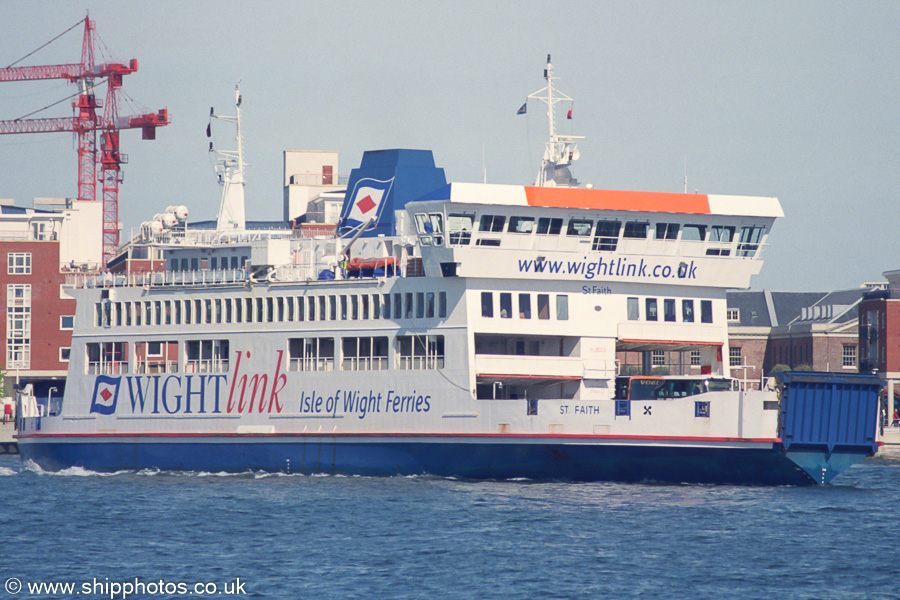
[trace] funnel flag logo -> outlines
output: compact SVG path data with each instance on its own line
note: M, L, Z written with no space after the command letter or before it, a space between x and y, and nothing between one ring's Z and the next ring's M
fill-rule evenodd
M390 191L394 178L387 180L378 180L370 178L364 178L357 181L349 200L345 206L345 212L341 229L345 230L357 227L372 219L372 224L366 229L374 229L377 225L384 207L386 198Z
M116 405L120 387L121 377L110 377L101 375L96 378L95 383L90 412L99 414L110 415L115 413Z

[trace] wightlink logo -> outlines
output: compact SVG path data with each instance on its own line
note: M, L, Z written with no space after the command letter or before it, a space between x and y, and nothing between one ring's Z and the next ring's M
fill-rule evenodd
M234 372L229 374L186 374L118 376L100 375L96 377L91 403L90 412L103 415L111 415L120 413L143 414L246 414L256 413L279 414L283 409L281 395L287 382L287 376L283 369L283 350L278 350L275 364L270 372L247 372L241 361L251 359L251 351L236 351Z
M676 278L693 280L698 278L697 267L693 261L681 262L676 266L649 262L642 258L636 261L623 257L608 259L602 256L594 261L586 257L579 261L541 260L531 260L519 259L518 264L519 272L565 276L574 276L589 280L599 277L616 278L664 279Z

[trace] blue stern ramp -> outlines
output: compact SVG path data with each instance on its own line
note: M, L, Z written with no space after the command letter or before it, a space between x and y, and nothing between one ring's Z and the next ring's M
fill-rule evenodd
M874 455L879 446L876 440L879 394L884 382L873 376L861 374L844 374L809 372L784 372L776 374L781 395L780 422L780 436L786 457L798 465L818 484L826 484L848 467L865 458Z

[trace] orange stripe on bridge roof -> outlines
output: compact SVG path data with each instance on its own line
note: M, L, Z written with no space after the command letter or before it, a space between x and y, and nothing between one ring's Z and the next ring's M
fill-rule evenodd
M575 188L557 188L525 186L527 202L529 206L583 209L618 210L631 211L704 214L710 214L708 196L703 194L660 193L652 192L603 190Z

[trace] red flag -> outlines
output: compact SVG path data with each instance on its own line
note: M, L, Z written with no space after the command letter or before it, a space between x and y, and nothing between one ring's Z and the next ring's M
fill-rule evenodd
M573 109L570 108L568 111L567 115L567 119L571 120L572 119Z

